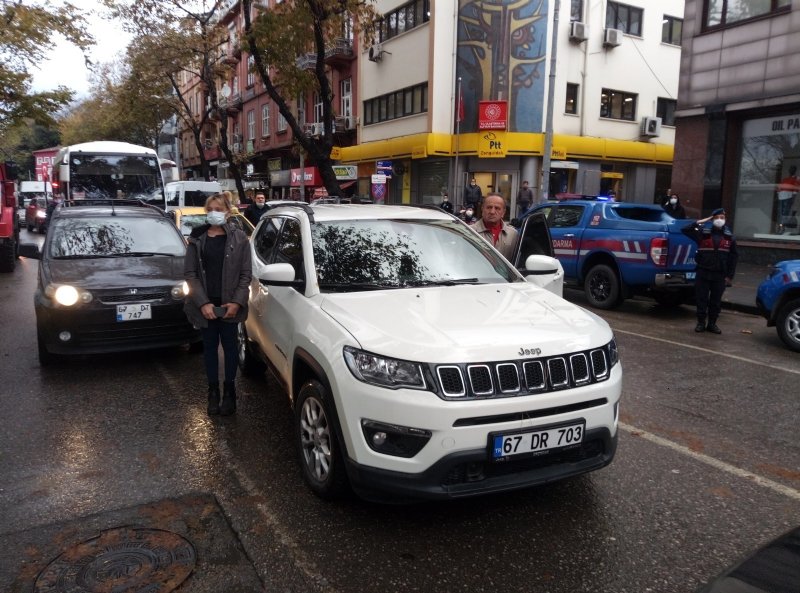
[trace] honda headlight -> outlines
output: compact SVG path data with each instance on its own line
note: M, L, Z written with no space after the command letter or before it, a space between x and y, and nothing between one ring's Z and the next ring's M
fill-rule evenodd
M348 367L354 376L363 382L389 388L408 388L422 390L426 390L426 384L420 364L407 361L384 357L350 347L344 347L344 357Z
M86 304L92 301L93 297L89 291L75 287L71 285L54 285L50 284L45 290L45 295L59 305L67 307L73 306L79 303Z

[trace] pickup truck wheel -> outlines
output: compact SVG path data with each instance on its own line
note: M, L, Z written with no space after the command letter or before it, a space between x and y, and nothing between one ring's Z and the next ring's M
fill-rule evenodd
M242 373L248 376L260 376L266 369L265 365L253 354L247 335L245 324L241 321L237 326L237 343L238 363Z
M333 417L330 413L327 394L322 384L314 379L304 384L300 391L295 406L295 425L297 442L304 481L316 495L324 499L339 499L347 490L347 479L342 452L336 434Z
M590 304L594 307L601 309L611 309L621 304L622 300L620 290L620 281L614 269L607 265L603 264L598 264L590 269L585 279L584 286L585 294Z
M800 299L795 299L782 306L776 318L776 327L779 336L789 349L800 352Z

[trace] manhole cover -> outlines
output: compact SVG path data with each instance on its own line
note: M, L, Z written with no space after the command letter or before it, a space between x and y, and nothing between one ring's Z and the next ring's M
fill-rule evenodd
M124 527L109 530L94 538L70 548L50 563L37 577L34 593L167 593L172 591L186 579L193 570L196 560L195 550L190 542L178 534L166 530Z

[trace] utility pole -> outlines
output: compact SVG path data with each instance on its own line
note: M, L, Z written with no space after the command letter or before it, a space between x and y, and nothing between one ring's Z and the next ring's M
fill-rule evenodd
M561 0L554 0L553 26L550 61L550 70L548 80L548 98L546 116L545 143L542 165L541 190L541 200L545 201L549 200L551 159L553 135L553 109L555 85L557 53L558 27L560 3Z

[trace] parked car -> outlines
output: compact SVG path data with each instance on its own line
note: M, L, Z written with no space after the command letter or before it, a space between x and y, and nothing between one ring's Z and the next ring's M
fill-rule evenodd
M539 211L546 216L552 237L555 255L563 265L567 282L583 289L590 304L599 309L611 309L618 306L627 298L636 294L652 296L662 306L677 306L692 299L695 273L694 255L697 245L681 231L688 223L684 220L674 220L660 206L631 203L621 203L586 196L587 198L544 203L529 210L523 217Z
M200 343L199 331L189 324L183 311L183 301L188 289L183 277L183 266L186 244L176 227L162 210L138 201L117 199L65 203L55 210L41 252L35 244L21 244L20 255L40 260L37 289L34 296L40 364L47 365L69 354L92 354L147 349Z
M168 213L173 219L184 237L188 237L194 228L201 225L206 224L206 212L204 207L184 207L170 210ZM254 228L251 222L246 218L242 212L234 207L229 218L229 222L244 231L248 237L252 234Z
M622 371L612 330L600 317L562 299L563 270L552 254L549 232L541 214L527 218L511 263L464 223L437 208L359 205L305 205L273 208L261 220L251 240L253 267L249 318L239 328L241 366L245 372L260 372L268 364L285 389L294 412L294 434L304 479L312 491L323 498L335 498L350 488L365 498L454 498L524 488L599 469L610 463L616 451Z
M778 335L788 348L800 352L800 259L777 262L772 268L768 276L759 286L757 292L756 304L760 313L766 318L768 327L776 327Z
M44 233L47 227L47 200L44 198L31 198L25 210L25 226L30 233L35 230L40 233Z

